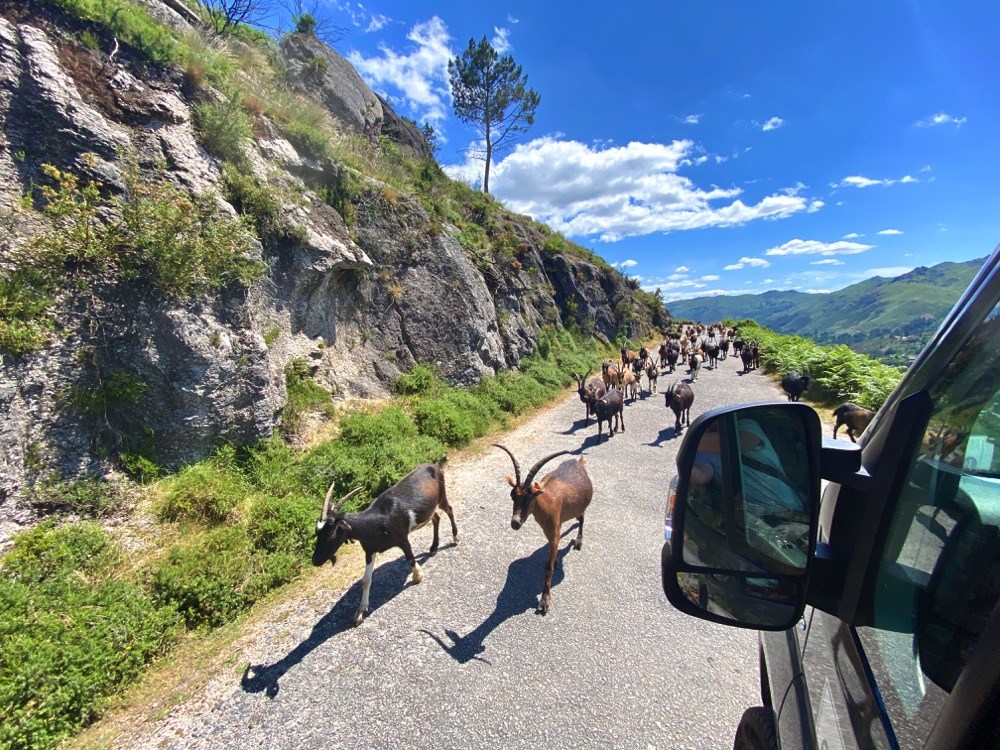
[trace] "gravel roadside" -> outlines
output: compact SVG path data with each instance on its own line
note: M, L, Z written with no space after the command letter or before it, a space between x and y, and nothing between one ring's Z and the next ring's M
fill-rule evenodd
M130 727L114 745L121 748L505 748L528 747L621 748L728 748L743 709L759 703L756 633L683 617L666 603L658 580L664 494L681 440L673 436L673 418L660 395L647 395L625 405L625 431L598 444L596 424L584 425L584 407L573 392L501 438L525 469L546 453L567 449L584 455L596 491L586 518L584 550L567 551L576 524L566 524L548 616L535 614L547 551L544 536L533 520L515 533L509 523L511 508L505 475L513 472L509 458L496 448L455 454L446 466L447 488L461 534L461 544L452 546L446 522L442 527L442 548L435 557L424 559L431 531L417 531L411 541L425 572L421 585L408 583L409 568L397 549L380 557L374 573L369 618L358 628L352 626L361 584L351 577L346 587L319 585L311 596L282 603L246 630L222 668L197 695L158 719ZM699 375L691 417L724 404L785 399L775 383L757 371L742 375L740 360L731 358ZM356 558L338 563L335 577L360 576L364 565ZM660 391L687 373L660 376ZM333 577L329 566L315 575Z

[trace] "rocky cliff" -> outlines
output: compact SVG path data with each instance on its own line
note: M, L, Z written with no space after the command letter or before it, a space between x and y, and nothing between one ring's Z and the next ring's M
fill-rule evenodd
M214 198L223 217L255 227L246 255L264 270L252 280L183 294L165 292L142 273L113 272L82 252L57 269L66 282L46 298L47 333L37 346L0 349L0 532L36 517L26 492L34 484L107 471L139 456L164 467L198 459L225 440L243 446L269 435L280 424L289 362L305 363L312 379L336 397L385 397L393 376L427 362L452 382L472 384L485 375L517 366L545 326L563 325L608 340L620 333L643 336L666 312L605 263L540 226L443 177L419 129L392 111L336 52L310 37L295 34L270 47L257 40L232 46L219 61L212 40L201 42L193 13L152 0L146 6L170 35L158 42L100 17L82 17L72 2L0 2L0 196L3 224L0 270L19 284L40 234L65 231L37 187L52 182L48 164L98 186L103 202L93 212L95 227L115 225L131 192L161 181L175 191ZM248 124L247 137L228 146L209 117L221 113ZM0 316L18 322L9 301L29 292L5 287L0 290Z

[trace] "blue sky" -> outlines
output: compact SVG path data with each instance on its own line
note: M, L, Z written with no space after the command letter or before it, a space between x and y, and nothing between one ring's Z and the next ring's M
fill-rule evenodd
M995 41L1000 24L1000 3L871 0L821 4L787 0L753 3L710 0L628 4L533 2L485 3L322 0L332 20L350 30L336 46L399 113L434 125L442 142L438 159L452 175L473 182L482 172L482 162L466 159L476 133L452 116L446 62L485 34L499 51L513 55L542 99L534 125L491 171L490 190L511 209L543 221L672 300L712 294L759 293L771 288L830 292L874 275L893 276L918 266L987 256L1000 240L1000 60Z

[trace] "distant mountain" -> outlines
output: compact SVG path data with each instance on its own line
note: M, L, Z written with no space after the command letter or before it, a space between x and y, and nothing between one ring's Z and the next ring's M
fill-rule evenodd
M930 267L921 267L895 278L874 277L836 292L811 294L793 291L770 291L755 295L719 296L672 302L667 307L674 318L697 320L706 323L730 318L736 320L751 318L776 332L807 337L821 344L845 343L854 351L867 354L890 364L906 364L925 344L984 263L984 258L959 263L947 262Z

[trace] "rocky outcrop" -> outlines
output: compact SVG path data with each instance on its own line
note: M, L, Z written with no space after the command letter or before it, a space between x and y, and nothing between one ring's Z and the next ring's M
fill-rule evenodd
M419 158L432 158L431 150L419 129L396 114L381 96L377 95L361 78L351 64L334 50L315 37L305 34L289 34L282 41L280 47L281 60L286 70L286 78L291 86L318 99L328 110L332 116L351 130L375 143L384 135L409 150Z
M282 199L283 232L262 233L256 252L268 268L263 280L184 302L157 294L139 280L97 276L82 285L68 285L54 301L55 326L47 346L23 357L0 351L0 538L36 516L25 491L37 482L107 471L136 455L172 468L196 459L223 443L250 444L273 433L286 400L285 368L293 359L307 362L313 379L338 397L385 397L392 379L418 362L431 364L452 383L473 384L485 375L519 365L546 324L572 326L607 340L618 334L631 290L626 279L605 265L553 249L541 227L483 201L493 215L482 223L492 240L475 248L457 227L428 212L419 200L366 176L349 176L344 166L300 155L275 123L259 116L244 168ZM48 163L100 180L111 193L125 189L123 176L131 163L152 179L166 164L165 178L182 189L216 197L221 210L234 216L219 163L202 148L193 121L193 105L212 93L193 91L179 70L145 73L85 47L38 15L16 21L0 19L0 200L9 208L35 182L43 181L42 165ZM281 49L289 71L298 76L315 56L330 61L307 89L346 127L375 141L387 134L421 159L431 155L419 130L395 114L340 56L314 39L287 38ZM16 264L18 239L44 225L37 213L11 214L12 240L0 246L0 270ZM647 309L633 320L631 333L644 335L654 313Z

